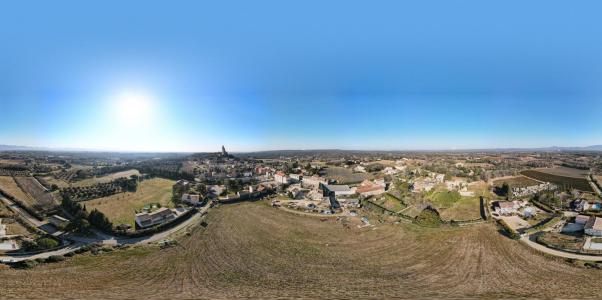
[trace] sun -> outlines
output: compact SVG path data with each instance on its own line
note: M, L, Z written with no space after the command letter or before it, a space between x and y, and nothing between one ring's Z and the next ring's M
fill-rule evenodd
M150 94L139 91L127 91L119 94L115 99L114 105L113 109L115 113L116 121L123 126L133 127L144 126L151 122L152 122L152 117L154 113L154 99Z

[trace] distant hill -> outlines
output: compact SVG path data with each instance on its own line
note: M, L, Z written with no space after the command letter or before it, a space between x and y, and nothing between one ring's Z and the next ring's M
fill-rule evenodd
M39 151L50 150L46 148L32 147L27 146L9 145L4 145L0 144L0 151Z
M428 149L416 150L404 149L396 150L350 150L328 149L289 150L272 150L248 152L237 152L236 156L271 157L276 156L306 155L346 153L355 153L359 154L366 153L378 153L383 154L387 153L408 152L475 152L473 151L508 152L535 151L602 151L602 145L592 145L581 147L561 147L557 146L534 148L500 148L450 149L432 150ZM0 151L50 151L73 152L85 151L88 152L118 152L120 151L91 150L93 149L60 148L38 147L0 144ZM209 153L198 153L196 155L210 154Z

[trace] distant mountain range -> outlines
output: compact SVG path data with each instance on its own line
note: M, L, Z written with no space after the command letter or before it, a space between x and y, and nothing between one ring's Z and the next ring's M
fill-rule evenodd
M278 150L256 151L246 152L247 154L252 153L264 153L262 154L275 153L288 154L314 152L418 152L422 151L437 152L446 152L450 151L457 152L467 151L465 152L482 151L508 152L529 151L544 151L548 152L555 151L602 151L602 145L590 145L592 146L578 147L563 147L557 146L534 148L493 148L471 149L459 149L437 150L431 150L427 149L419 150L392 150L388 151L384 150L350 150L328 149L295 150ZM70 148L61 148L39 147L12 145L6 145L0 144L0 151L79 151L102 152L108 152L101 150L84 149Z

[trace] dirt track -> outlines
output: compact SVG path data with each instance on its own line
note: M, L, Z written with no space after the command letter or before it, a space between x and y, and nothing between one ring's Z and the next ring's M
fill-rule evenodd
M165 250L146 247L95 256L80 256L63 263L43 266L29 271L11 270L0 271L0 298L30 297L173 298L291 297L431 297L561 297L602 297L602 289L584 288L583 284L602 276L601 271L579 268L535 254L523 246L498 234L490 223L473 227L441 230L417 228L412 225L388 225L359 229L354 226L346 227L339 221L299 216L260 204L245 203L220 207L210 211L207 229L199 229L190 236L182 239L179 246Z

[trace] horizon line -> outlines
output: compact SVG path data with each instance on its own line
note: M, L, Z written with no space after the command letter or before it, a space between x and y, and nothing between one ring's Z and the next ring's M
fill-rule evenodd
M518 151L522 150L529 151L547 151L556 149L563 150L602 151L602 144L582 146L556 146L522 147L470 148L443 148L439 149L431 148L409 149L349 149L331 148L287 149L270 149L243 151L228 151L228 153L236 153L245 154L249 153L299 151L325 151L366 152L457 152L468 151L472 152L477 151ZM86 152L93 153L167 153L182 154L205 153L216 153L222 150L210 151L189 151L175 150L167 151L145 150L125 150L89 148L65 147L67 148L43 146L30 146L18 145L0 144L0 147L13 147L16 149L0 149L0 152L19 151L59 152L67 152L82 153Z

